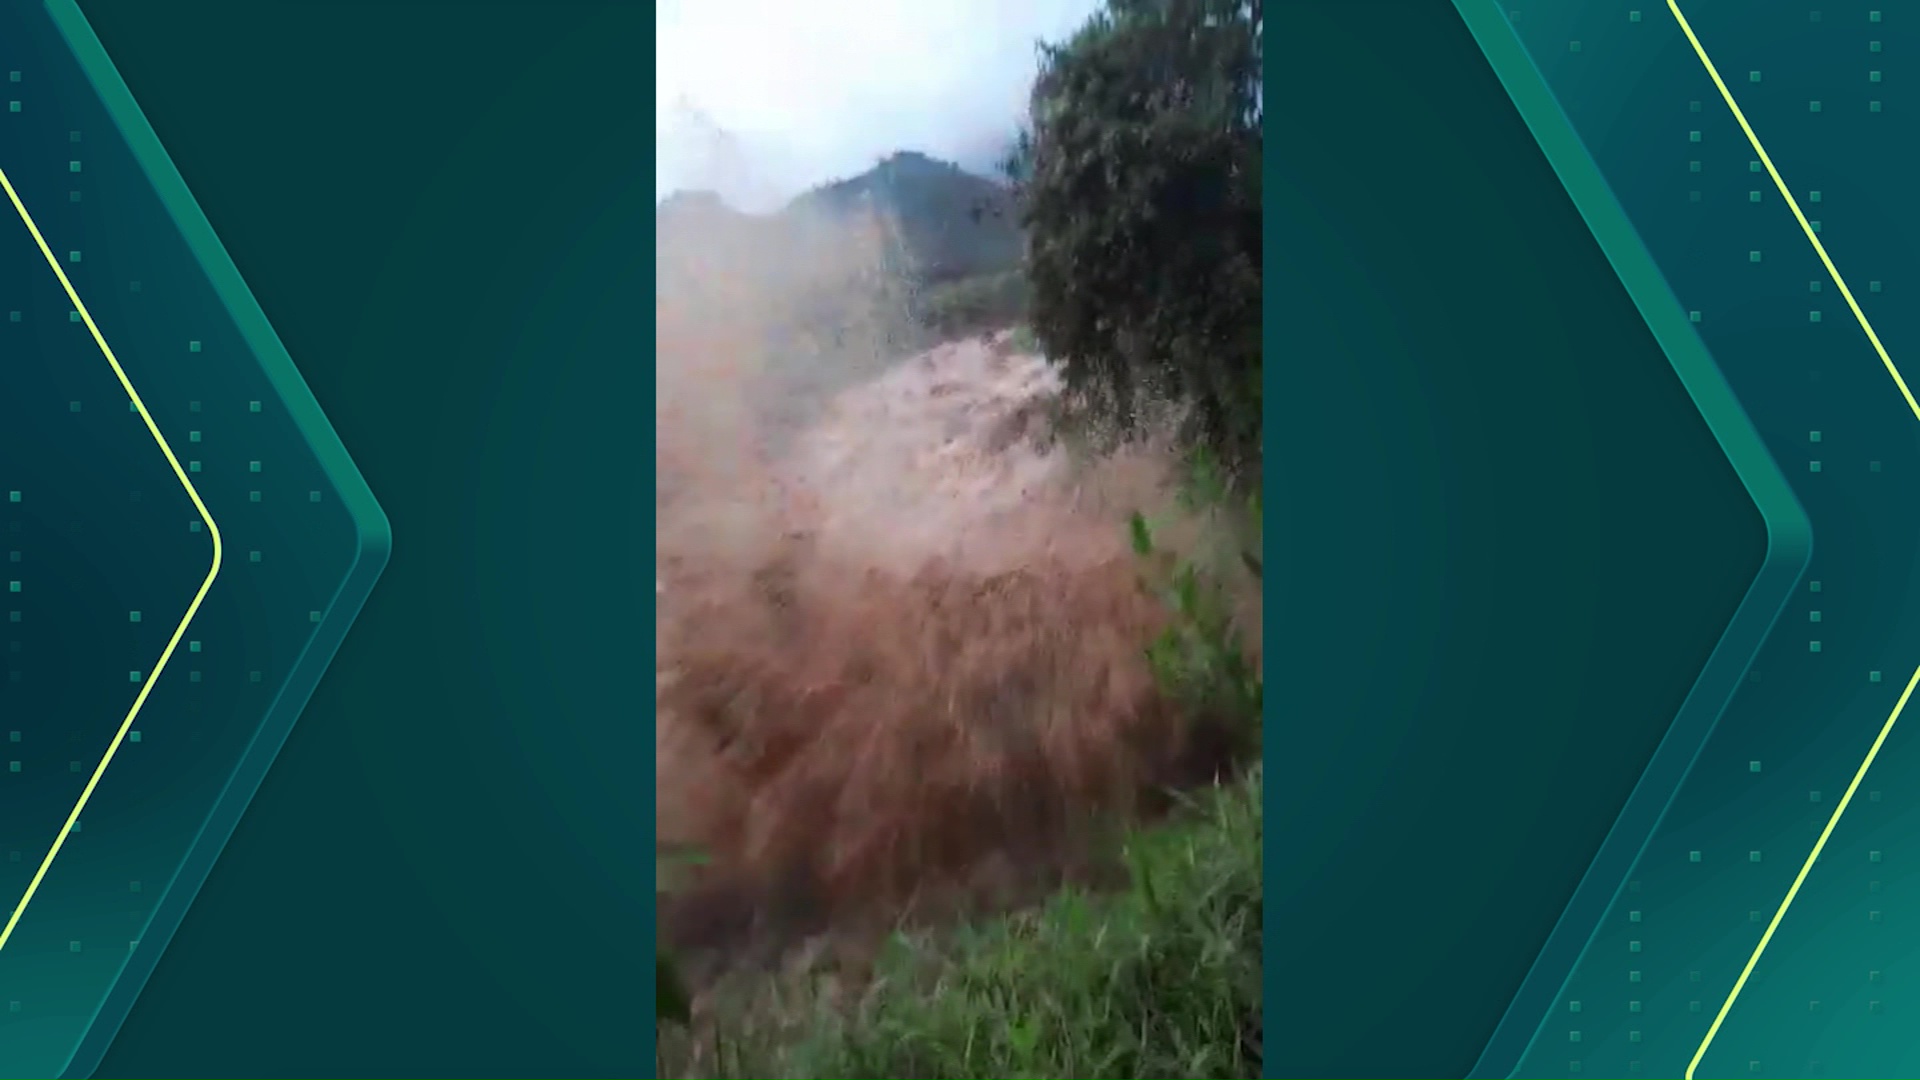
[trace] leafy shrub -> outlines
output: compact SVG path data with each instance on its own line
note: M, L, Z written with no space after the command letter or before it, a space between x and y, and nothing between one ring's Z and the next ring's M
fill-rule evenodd
M1236 626L1228 589L1218 576L1192 559L1173 560L1159 586L1175 617L1147 648L1147 657L1159 684L1197 716L1226 726L1242 755L1258 751L1264 683ZM1135 552L1149 561L1157 554L1150 524L1138 512L1131 518L1131 538ZM1245 569L1259 579L1261 571L1259 554L1243 549L1238 556ZM1251 523L1257 548L1258 499L1251 500Z
M1168 401L1187 407L1190 437L1219 451L1227 468L1240 471L1258 463L1261 395L1261 0L1109 0L1106 9L1063 44L1043 46L1027 124L1007 167L1017 186L1032 290L1032 324L1048 356L1062 362L1069 391L1122 433L1136 426L1143 402Z

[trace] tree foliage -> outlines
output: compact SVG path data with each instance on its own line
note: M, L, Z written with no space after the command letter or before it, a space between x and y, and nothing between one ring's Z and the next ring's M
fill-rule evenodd
M1049 356L1062 363L1069 390L1124 433L1138 424L1145 401L1167 401L1187 408L1188 435L1214 449L1237 471L1257 466L1260 429L1261 320L1261 0L1108 0L1105 9L1064 43L1043 45L1026 128L1009 162L1027 238L1033 330Z

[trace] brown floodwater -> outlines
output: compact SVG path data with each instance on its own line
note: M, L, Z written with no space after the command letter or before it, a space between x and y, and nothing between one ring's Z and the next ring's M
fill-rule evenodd
M801 294L862 298L873 286L865 238L810 248L780 273L755 260L765 241L697 230L704 286L697 296L658 300L658 840L699 849L704 861L664 903L668 934L680 948L730 950L750 941L786 944L844 926L881 925L913 909L968 902L998 903L1077 871L1091 823L1151 811L1157 793L1218 767L1205 738L1158 691L1142 652L1167 617L1126 540L1130 511L1168 511L1163 456L1142 448L1091 462L1072 455L1047 431L1057 374L1003 332L896 359L887 314L862 303L839 305L867 316L826 346L785 336ZM1257 606L1247 626L1257 652Z

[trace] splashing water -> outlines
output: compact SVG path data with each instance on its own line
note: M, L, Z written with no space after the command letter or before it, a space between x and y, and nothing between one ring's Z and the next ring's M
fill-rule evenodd
M1141 653L1166 616L1162 603L1144 590L1123 529L1129 511L1164 504L1162 457L1143 451L1078 465L1049 440L1048 405L1059 385L1045 361L1016 351L1008 335L949 344L889 366L871 359L886 350L885 329L852 336L858 376L850 379L797 348L777 348L797 278L857 294L861 276L825 274L816 248L802 275L736 274L721 290L731 304L660 302L657 803L660 841L697 847L708 857L701 877L668 902L669 928L682 946L731 948L748 939L784 942L946 898L998 895L1066 873L1090 818L1142 812L1158 791L1210 768L1187 723L1158 690ZM820 387L819 405L783 431L756 402L767 385Z

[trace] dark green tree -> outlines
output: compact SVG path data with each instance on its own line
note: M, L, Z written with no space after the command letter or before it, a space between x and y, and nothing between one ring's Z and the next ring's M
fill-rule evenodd
M1262 13L1260 0L1108 0L1104 10L1065 42L1043 45L1025 129L1009 162L1025 231L1033 331L1048 355L1062 364L1068 388L1101 419L1125 434L1137 424L1146 401L1167 401L1187 407L1189 437L1208 446L1237 473L1259 468L1260 413Z

